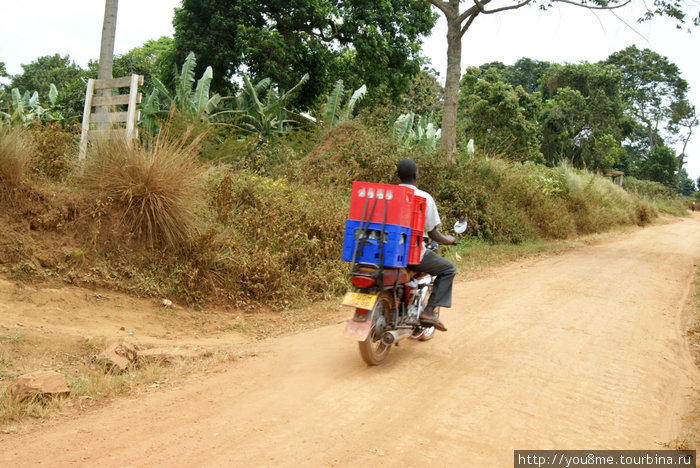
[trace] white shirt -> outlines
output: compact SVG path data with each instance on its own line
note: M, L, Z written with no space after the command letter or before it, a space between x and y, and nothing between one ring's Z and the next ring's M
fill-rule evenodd
M437 227L441 225L441 222L437 208L432 196L428 193L419 189L413 185L407 184L399 184L399 185L414 189L414 195L422 197L426 199L425 219L424 226L424 237L427 237L427 233L428 233ZM426 249L425 244L422 244L421 259L422 259Z

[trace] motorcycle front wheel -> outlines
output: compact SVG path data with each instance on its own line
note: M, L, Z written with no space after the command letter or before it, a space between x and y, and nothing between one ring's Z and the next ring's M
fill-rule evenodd
M386 358L391 348L382 343L381 336L385 330L391 311L392 296L388 293L384 291L378 298L372 310L371 309L369 318L371 325L370 332L366 340L358 343L360 353L362 358L368 365L375 366L381 364Z

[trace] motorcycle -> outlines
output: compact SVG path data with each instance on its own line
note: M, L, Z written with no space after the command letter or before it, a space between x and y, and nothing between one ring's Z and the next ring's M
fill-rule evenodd
M433 287L434 277L428 274L414 271L409 268L387 268L379 264L353 263L349 274L353 287L344 297L342 304L356 309L353 316L347 323L344 333L358 341L360 355L369 366L376 366L385 361L392 347L405 339L416 341L428 341L434 337L435 328L421 323L420 316L427 305ZM460 234L466 230L467 222L460 219L454 226L455 233ZM426 247L437 251L437 243L431 241ZM439 307L435 307L434 312L439 317Z

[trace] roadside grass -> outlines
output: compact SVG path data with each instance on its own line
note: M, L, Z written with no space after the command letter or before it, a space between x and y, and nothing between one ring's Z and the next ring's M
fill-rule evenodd
M230 362L250 356L249 352L239 349L218 349L193 359L179 358L164 362L148 362L133 364L124 373L113 373L104 367L95 363L94 358L104 339L85 340L80 350L74 350L71 362L64 363L58 371L66 376L70 392L69 396L59 397L34 396L24 400L17 399L9 389L14 378L26 372L48 367L48 363L33 362L33 369L26 368L21 355L9 357L4 354L0 359L0 405L0 433L13 433L19 430L18 424L31 420L41 420L74 411L79 411L102 404L115 397L138 394L169 386L175 385L187 376L203 372L221 363ZM10 372L3 371L2 367L10 367L10 363L15 370ZM39 344L50 348L51 342ZM52 354L48 348L47 354Z
M442 248L441 254L456 263L460 272L468 273L483 268L497 266L531 257L536 255L549 254L555 255L577 246L581 246L580 242L574 241L546 241L538 239L517 244L493 244L474 238L469 238L465 240L459 240L460 244L455 247Z
M0 189L6 187L11 189L19 186L25 176L31 161L35 148L33 141L22 127L11 128L6 126L0 126Z
M198 204L203 203L201 177L205 170L197 159L199 138L189 142L189 131L176 140L160 134L154 141L145 143L135 142L130 145L123 139L98 140L89 150L83 181L88 191L108 204L115 205L126 230L122 235L131 235L135 240L147 243L148 247L160 246L167 248L180 247L195 235Z
M662 197L649 199L649 203L657 209L657 211L669 214L678 217L687 217L689 216L686 204L681 198Z
M193 135L191 129L169 132L183 137L169 140L168 133L129 147L117 142L99 142L91 147L84 177L68 174L59 155L67 152L62 135L46 147L55 148L41 173L28 180L21 197L32 202L8 207L7 229L0 229L0 270L21 281L56 279L72 285L108 288L143 297L164 297L193 306L234 308L246 312L287 309L336 297L346 289L346 264L340 260L352 180L396 183L395 164L402 158L412 157L420 166L419 186L435 196L445 227L465 217L469 222L470 263L477 254L494 261L500 256L510 260L545 248L550 242L652 222L659 212L671 210L672 203L661 200L655 206L648 197L668 196L660 184L631 181L635 192L625 191L606 178L562 164L557 167L515 163L479 154L451 166L433 153L402 147L383 131L353 121L326 131L302 132L263 146ZM29 213L32 232L28 236L21 222Z

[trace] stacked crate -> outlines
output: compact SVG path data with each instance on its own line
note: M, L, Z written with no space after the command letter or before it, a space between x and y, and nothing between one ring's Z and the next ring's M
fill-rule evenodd
M414 204L411 224L410 243L407 262L408 265L416 265L420 263L423 243L423 231L425 219L426 199L416 195L414 198Z
M380 265L380 259L384 267L399 268L407 266L413 245L412 236L414 230L420 228L421 238L424 218L425 200L414 195L413 189L403 186L362 182L353 182L350 209L345 228L342 257L343 261ZM423 201L416 209L416 199ZM422 217L417 214L417 210L421 210L422 205ZM421 255L418 251L418 262ZM420 227L417 219L420 218Z

